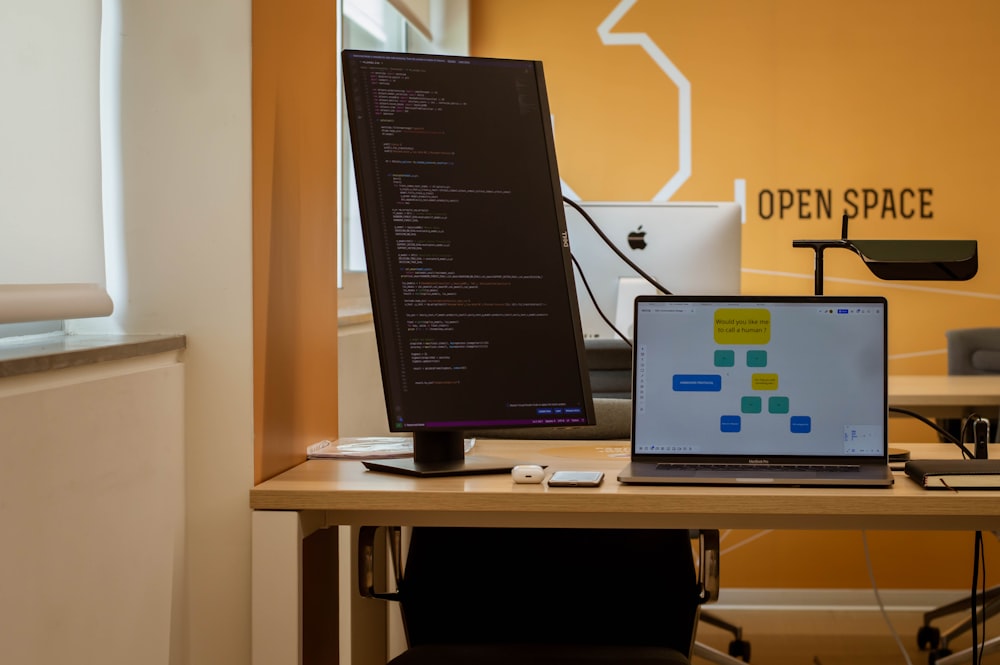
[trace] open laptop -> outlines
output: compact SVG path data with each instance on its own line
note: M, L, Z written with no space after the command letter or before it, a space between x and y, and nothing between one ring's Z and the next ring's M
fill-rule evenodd
M883 297L765 296L639 296L634 305L633 388L631 460L617 478L622 483L667 484L732 484L858 486L889 487L893 482L888 463L887 422L887 302Z

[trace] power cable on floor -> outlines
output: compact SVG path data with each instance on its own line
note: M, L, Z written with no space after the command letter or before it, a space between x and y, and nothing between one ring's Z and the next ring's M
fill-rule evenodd
M863 546L867 570L871 585L879 608L892 636L896 643L907 665L912 665L912 662L902 642L887 613L876 583L872 565L866 531L862 530Z

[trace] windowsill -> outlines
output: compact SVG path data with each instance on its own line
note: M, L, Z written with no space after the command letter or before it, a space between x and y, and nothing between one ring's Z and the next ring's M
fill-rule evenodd
M343 327L368 323L372 322L372 309L368 297L348 298L341 297L338 301L338 327Z
M345 271L342 276L343 285L338 294L338 327L342 328L347 326L367 324L372 322L372 307L369 292L367 273L356 271Z
M186 337L182 335L64 335L39 339L11 340L0 343L0 378L89 365L103 362L133 358L186 348Z

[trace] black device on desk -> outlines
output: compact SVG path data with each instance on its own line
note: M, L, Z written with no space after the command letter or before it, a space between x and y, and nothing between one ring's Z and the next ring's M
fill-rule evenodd
M961 449L963 456L970 459L918 459L908 461L904 468L905 473L913 480L927 489L947 489L951 490L970 489L1000 490L1000 460L988 459L988 444L990 440L990 424L988 420L974 414L967 419L961 431L971 430L973 449L972 453L967 449L962 441L947 437Z
M541 62L381 52L343 51L347 106L375 328L390 431L413 433L414 459L365 462L369 469L416 475L449 475L508 471L522 461L485 459L463 452L463 429L591 425L595 423L545 85Z

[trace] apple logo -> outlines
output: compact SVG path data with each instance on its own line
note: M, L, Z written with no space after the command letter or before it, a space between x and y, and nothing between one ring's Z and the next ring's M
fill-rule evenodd
M642 230L642 224L636 230L629 233L627 240L630 248L640 250L646 248L647 244L645 240L646 232Z

